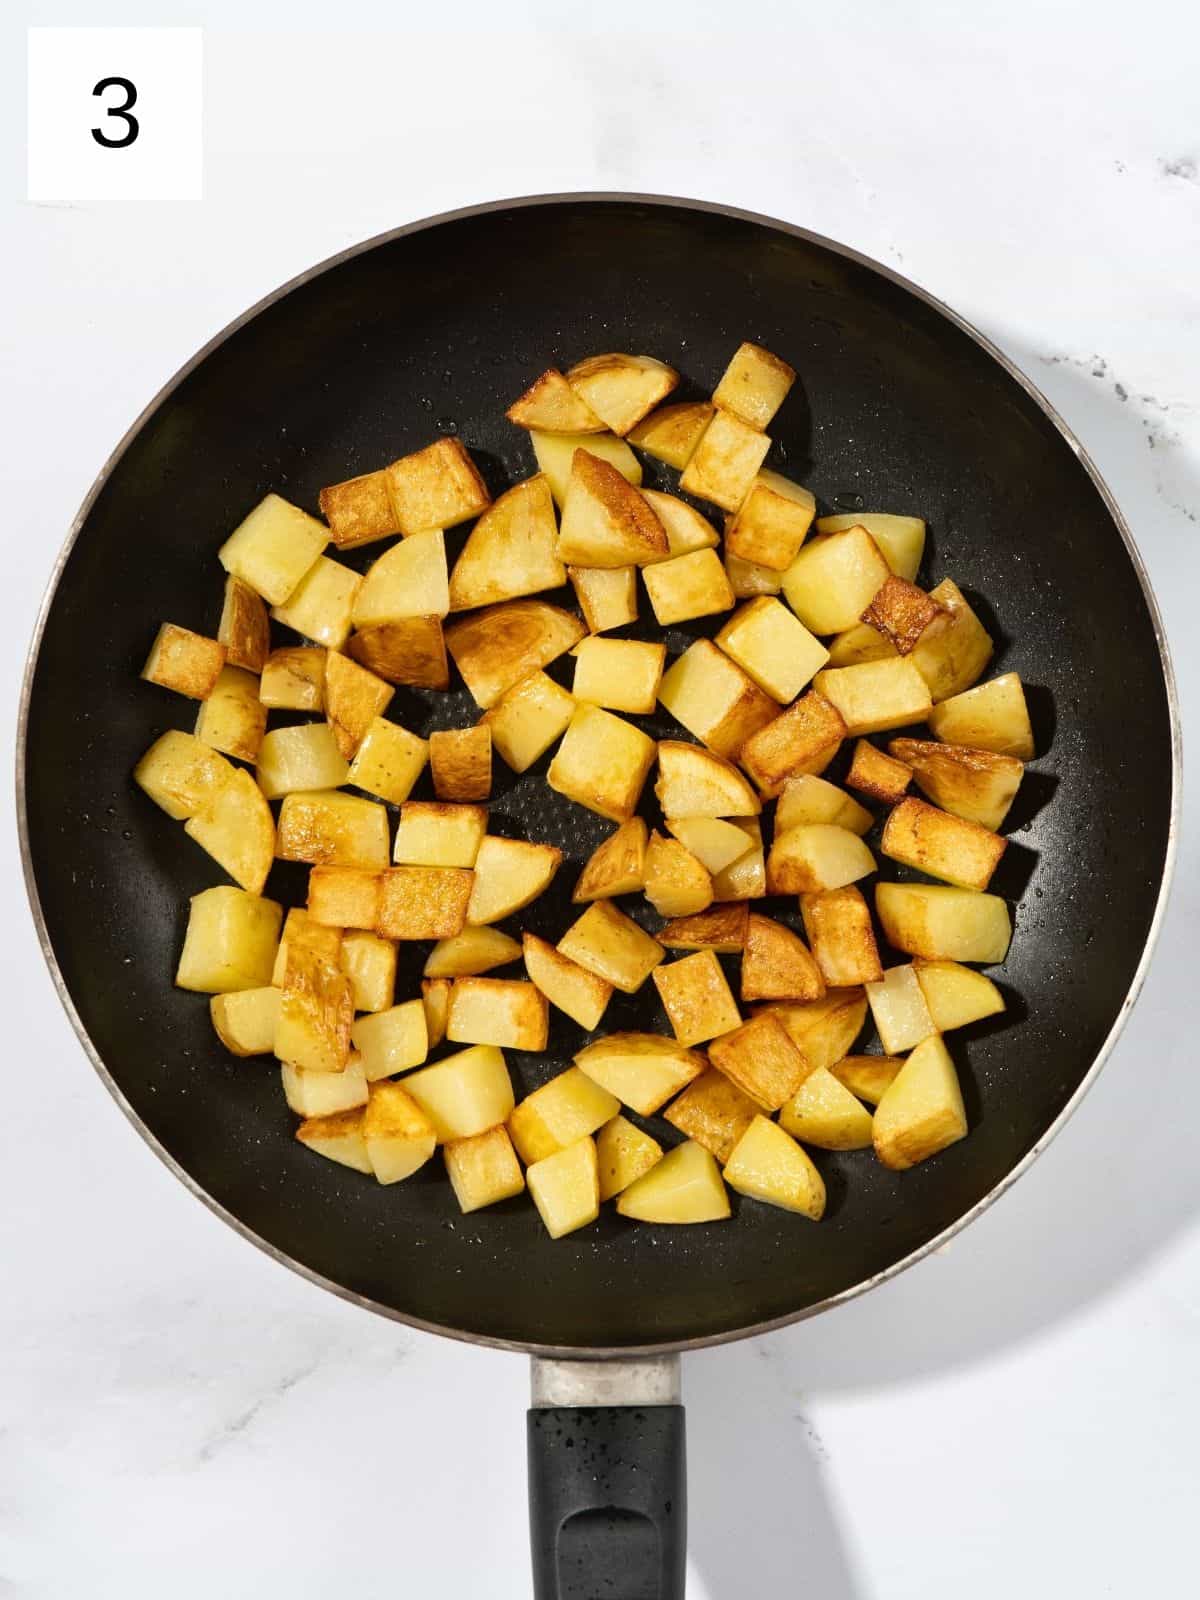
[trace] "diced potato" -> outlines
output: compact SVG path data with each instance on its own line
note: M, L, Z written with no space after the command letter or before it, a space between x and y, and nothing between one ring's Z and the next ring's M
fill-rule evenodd
M614 1034L593 1042L576 1054L575 1063L587 1075L640 1115L650 1116L705 1070L707 1063L702 1052L687 1049L674 1042L653 1034L627 1032Z
M665 1119L688 1137L708 1150L721 1162L726 1161L742 1135L759 1112L759 1105L722 1073L710 1068L699 1076L664 1112Z
M874 1148L881 1163L894 1170L905 1170L936 1154L966 1136L968 1129L959 1081L952 1061L940 1036L934 1034L914 1049L878 1104L873 1121Z
M451 528L482 513L490 503L489 493L466 448L459 439L443 437L427 447L391 463L385 470L389 493L400 532L407 537L425 531Z
M1003 837L977 824L945 812L911 796L895 807L887 818L880 841L880 849L886 856L965 889L986 890L1008 843Z
M640 486L642 479L642 466L626 442L609 432L597 434L558 434L531 428L530 437L539 470L549 481L554 499L561 511L564 505L575 453L580 448L610 464L633 486Z
M893 657L898 653L891 641L875 628L866 623L861 622L834 635L829 641L829 667L843 667Z
M956 745L924 740L894 739L888 744L892 754L911 769L918 787L945 811L994 831L1002 825L1014 800L1024 774L1024 764L1014 757Z
M629 722L595 706L579 704L545 776L550 787L591 810L620 823L633 815L656 752L655 741Z
M805 774L787 780L780 792L776 807L775 826L777 834L809 823L828 823L863 835L874 825L874 818L869 811L835 785L815 775Z
M355 1010L361 1012L378 1013L388 1009L393 1005L397 960L396 944L367 931L351 931L346 934L342 942L340 959L343 969L350 980Z
M774 598L764 595L742 606L718 633L716 642L746 673L762 689L782 705L793 701L829 658L826 649L787 608Z
M567 572L590 633L601 633L636 621L638 614L636 577L638 569L634 564L615 568L592 568L569 565Z
M711 502L730 512L736 511L748 493L769 450L771 442L767 435L749 426L731 413L717 411L703 433L681 475L680 486L684 491Z
M347 781L368 792L394 804L402 804L407 798L425 766L429 752L428 741L381 716L376 716L367 726L350 767Z
M307 1118L297 1128L295 1136L299 1142L325 1158L365 1174L373 1175L362 1131L362 1107L325 1116Z
M931 1034L937 1032L912 963L886 969L881 981L865 984L867 998L883 1048L890 1055L903 1055Z
M655 791L665 818L752 816L761 812L761 802L742 774L729 762L707 750L681 741L659 741L657 752L659 772Z
M913 964L917 979L934 1026L938 1032L943 1033L1005 1010L1005 1003L999 989L989 978L953 961L936 961L918 960Z
M929 598L940 606L939 613L921 635L912 653L912 662L925 679L935 703L965 691L978 681L992 656L994 647L990 636L954 581L947 578L931 591Z
M481 719L482 725L488 729L494 746L509 767L518 772L525 772L565 731L577 707L572 695L541 671L534 671L508 689Z
M329 650L326 654L324 697L326 716L340 750L349 761L355 756L374 722L381 717L394 695L393 686L349 658Z
M688 731L722 758L734 758L752 736L778 716L778 704L760 688L732 660L709 639L698 639L682 653L665 673L659 689L659 701Z
M646 897L660 915L669 917L690 915L703 911L713 902L712 877L699 860L680 842L653 831L650 835L646 851L644 873Z
M488 814L485 806L452 803L408 801L402 805L393 851L393 860L398 865L422 865L444 867L473 867L487 829Z
M714 413L714 407L707 402L685 402L660 407L639 422L628 434L629 441L652 457L682 473Z
M815 516L816 503L811 491L775 472L764 469L757 475L744 501L735 513L726 534L726 549L735 558L782 573L788 569L798 554Z
M285 978L289 948L304 947L314 955L339 965L344 939L342 929L323 926L313 921L305 909L293 906L287 913L278 947L270 982L281 989Z
M659 943L607 899L598 899L570 926L558 943L558 952L625 993L635 993L665 955Z
M565 376L568 383L589 409L617 435L624 436L678 385L678 374L664 363L648 356L611 353L590 357L569 368Z
M606 431L606 424L598 418L582 397L574 390L560 371L552 368L544 372L506 411L507 420L527 429L538 429L549 433L584 434Z
M561 608L533 599L521 599L486 608L452 625L445 633L446 644L472 696L483 710L493 707L509 689L568 650L583 637L585 630L579 619ZM491 729L497 748L501 747L494 722Z
M141 674L144 680L203 702L213 692L224 671L226 652L223 644L173 624L163 623L159 630Z
M257 778L264 795L269 799L281 798L289 793L336 789L349 781L349 765L339 749L332 730L327 723L309 723L276 728L265 734L258 753Z
M732 413L752 428L761 430L767 427L795 382L796 370L765 348L751 342L743 342L735 353L713 393L713 401L721 409Z
M611 640L589 636L574 649L575 666L572 692L576 701L628 713L653 714L657 701L657 692L666 657L665 644L631 640Z
M352 1111L367 1104L369 1093L367 1082L360 1061L352 1057L344 1071L337 1073L307 1070L286 1062L281 1063L281 1078L287 1104L294 1113L306 1119L323 1119Z
M235 770L228 761L192 734L172 729L160 736L142 757L133 773L134 781L173 820L185 820L208 808L216 792L228 784Z
M701 816L671 818L667 820L667 829L710 874L720 873L752 848L751 841L738 826L723 819Z
M881 883L876 886L876 908L885 937L895 949L930 960L954 960L988 965L1004 961L1013 930L1007 904L997 896L960 888L914 884Z
M259 688L259 699L269 709L319 712L324 711L325 650L317 647L301 646L275 650L269 655L262 669Z
M876 542L893 573L910 581L915 581L924 551L926 527L921 518L885 513L862 512L825 516L817 519L817 530L822 536L858 527L864 528Z
M776 835L767 859L767 887L770 894L799 894L838 889L875 871L874 857L859 835L831 824L807 824Z
M217 636L217 641L225 647L227 664L258 674L261 672L270 652L270 630L268 614L262 598L248 585L234 574L226 577L223 605Z
M324 524L274 493L267 495L238 526L218 551L218 557L226 571L240 578L272 606L285 604L322 552L330 536Z
M556 847L542 843L485 835L475 860L474 883L467 909L467 920L474 925L496 922L528 905L546 889L561 864L562 852Z
M883 752L867 740L859 739L855 748L851 765L846 777L846 784L886 804L893 804L901 799L912 777L912 769L902 761Z
M515 1105L512 1086L504 1056L500 1049L490 1045L474 1045L442 1061L409 1074L404 1081L404 1088L430 1117L439 1143L472 1137L506 1122Z
M333 866L314 866L310 874L307 907L310 919L317 924L343 929L374 930L378 918L380 880L378 872L355 867Z
M512 1112L508 1122L510 1135L521 1159L528 1165L560 1151L592 1133L618 1113L620 1106L617 1098L576 1067L570 1067L526 1097Z
M640 817L634 817L618 826L615 832L600 844L586 862L575 887L572 898L576 904L641 891L644 887L644 865L648 834L646 823Z
M770 1008L814 1069L833 1066L847 1055L861 1031L867 1015L867 1002L862 988L829 989L823 999L802 1004L775 1005Z
M368 570L353 600L353 622L356 627L379 625L413 617L445 616L451 608L443 531L435 529L406 537L380 556Z
M524 962L528 975L550 1002L588 1031L595 1029L600 1022L612 993L612 985L563 955L547 942L527 931L523 935Z
M659 931L657 938L665 948L691 950L711 949L718 953L737 953L743 950L747 934L748 904L741 903L715 904L701 913L671 920Z
M507 1131L502 1125L472 1137L447 1143L444 1149L446 1170L461 1210L466 1215L524 1192L525 1180Z
M716 955L711 949L705 949L666 965L656 966L652 975L676 1037L680 1044L689 1046L711 1040L739 1027L741 1020L737 1005Z
M902 1058L877 1055L856 1055L844 1057L829 1067L830 1074L859 1099L873 1106L877 1104L903 1065Z
M340 549L351 549L394 535L400 531L389 493L386 472L378 470L320 489L318 500L322 515L328 524L333 543Z
M760 1106L772 1112L792 1098L813 1069L776 1016L766 1009L732 1031L713 1040L709 1047L711 1065L723 1073Z
M371 1087L362 1122L362 1131L368 1158L375 1176L382 1185L404 1180L431 1159L437 1143L432 1121L401 1085L392 1083L376 1083Z
M822 536L807 542L783 576L783 593L802 622L816 635L829 635L854 626L891 573L886 559L870 534L860 525L841 532Z
M426 977L448 977L477 976L520 959L523 947L514 939L496 928L488 926L466 926L457 936L439 941L427 957L423 970Z
M1022 683L1018 673L1008 673L942 701L928 713L927 720L937 739L950 744L963 745L1014 757L1024 761L1033 760L1036 752Z
M216 1033L226 1048L236 1055L242 1057L273 1053L279 1010L280 990L271 986L216 994L210 1000L210 1013Z
M345 646L347 654L377 677L391 684L440 689L449 688L449 671L442 622L439 616L418 616L368 627L353 634Z
M713 892L715 901L744 901L763 897L766 893L766 877L760 818L751 816L730 819L750 840L751 848L713 878Z
M599 1213L599 1185L597 1156L594 1142L589 1136L531 1165L525 1174L528 1188L550 1237L557 1239L596 1220Z
M702 549L643 567L643 579L657 622L665 626L731 609L736 602L721 560L713 549Z
M782 590L782 573L757 563L747 562L732 554L726 549L724 563L730 586L736 598L747 599L762 595L777 596ZM726 531L730 525L731 518L726 518Z
M942 613L940 603L913 583L892 574L883 583L862 615L862 622L876 629L890 641L898 654L903 656L911 653L930 626Z
M273 607L271 614L273 619L309 639L329 649L341 649L350 633L351 615L362 581L358 574L338 562L320 555L285 604Z
M690 505L676 496L649 489L642 489L642 494L667 533L669 559L697 551L717 547L721 539L715 527Z
M807 1001L821 999L826 992L824 980L817 963L799 936L786 926L768 917L752 913L748 917L741 969L741 998L743 1002L783 1000Z
M262 893L276 851L276 829L270 810L260 789L248 772L237 770L232 773L228 781L210 797L206 805L185 823L184 832L220 864L242 888L253 894Z
M430 1049L444 1040L452 979L422 979L422 1001L425 1011Z
M351 1041L360 1058L368 1082L384 1079L418 1066L426 1061L429 1049L428 1031L422 999L414 999L395 1005L384 1011L359 1017L351 1028Z
M388 818L384 805L334 791L285 795L279 814L276 853L280 859L307 862L313 865L341 865L380 870L388 865L389 841Z
M469 976L455 979L450 997L446 1038L452 1042L487 1044L533 1052L545 1051L548 1038L548 1006L546 997L532 982Z
M927 686L909 659L898 656L843 668L826 668L816 675L814 686L839 712L850 735L882 731L924 720L932 711Z
M730 1215L729 1201L719 1170L711 1153L698 1143L690 1140L667 1152L663 1159L623 1191L617 1199L617 1210L621 1215L643 1222L665 1224L688 1224L723 1220Z
M724 1180L742 1195L819 1221L824 1214L826 1199L825 1185L818 1171L806 1153L783 1128L760 1114L742 1136L723 1169Z
M303 945L293 942L288 945L273 1051L281 1060L308 1071L335 1073L343 1071L349 1061L354 1010L351 986L338 961L331 961Z
M870 1148L872 1143L872 1118L859 1101L828 1069L820 1068L810 1074L795 1096L780 1109L779 1126L793 1138L820 1148L835 1150L852 1150Z
M378 931L381 936L399 940L440 940L459 934L465 925L474 877L469 869L401 865L381 873Z
M621 1115L617 1115L604 1125L595 1136L599 1181L599 1198L602 1203L617 1196L662 1159L663 1152L659 1143Z
M455 564L449 587L449 603L451 610L464 610L558 587L566 582L566 571L555 552L558 525L548 480L540 473L508 490L483 514L473 528Z
M772 719L744 742L738 759L766 798L778 795L788 779L807 774L817 775L826 768L838 751L847 729L841 713L818 689L812 689L782 712L770 701L775 713Z
M431 732L428 743L431 776L437 798L444 801L479 801L489 799L492 785L492 738L490 728L484 723L473 727Z
M882 969L868 907L860 891L853 884L845 887L801 895L801 911L809 946L828 986L844 988L881 980Z
M227 666L222 669L208 697L200 706L195 727L196 737L216 750L248 762L256 762L266 728L267 710L259 700L259 678L244 669Z
M556 547L558 560L580 566L611 568L665 558L669 552L666 532L646 501L615 467L585 448L580 448L573 459Z

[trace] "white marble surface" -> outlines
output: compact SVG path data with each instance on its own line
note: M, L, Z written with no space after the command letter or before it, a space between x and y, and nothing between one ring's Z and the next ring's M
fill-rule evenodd
M1164 605L1186 710L1200 707L1200 655L1194 618L1199 578L1200 142L1193 83L1200 24L1188 4L867 4L823 10L768 4L607 7L586 36L560 6L458 4L442 31L431 12L344 3L328 11L225 0L200 7L207 29L207 190L201 207L45 209L21 203L22 22L98 20L83 3L11 7L0 62L10 132L3 217L6 618L0 646L8 719L38 596L68 521L113 441L169 373L226 320L285 277L348 243L409 218L497 195L577 188L631 188L711 197L780 215L847 241L914 277L981 325L1042 385L1090 447L1128 513ZM321 1294L250 1249L184 1193L126 1125L89 1069L57 1006L28 926L10 825L2 858L7 1090L0 1125L0 1595L32 1600L234 1596L526 1596L522 1361L407 1333ZM874 1295L793 1331L689 1360L693 1600L732 1600L798 1588L834 1600L974 1595L1184 1593L1192 1571L1200 1421L1200 1103L1192 1004L1200 912L1196 839L1186 831L1175 895L1142 1002L1101 1081L1059 1142L1008 1198L941 1254ZM129 2L120 21L196 21L197 10Z

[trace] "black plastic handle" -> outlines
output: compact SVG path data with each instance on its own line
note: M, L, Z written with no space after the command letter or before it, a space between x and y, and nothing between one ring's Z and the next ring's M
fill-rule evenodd
M528 1455L534 1600L684 1600L686 1549L686 1464L684 1407L671 1405L543 1408L528 1411Z

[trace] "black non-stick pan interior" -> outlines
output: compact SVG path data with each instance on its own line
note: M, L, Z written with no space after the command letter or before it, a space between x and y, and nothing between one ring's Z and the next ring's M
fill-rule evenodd
M899 283L815 240L717 210L603 199L504 206L389 238L302 282L221 341L152 412L113 467L84 521L50 608L29 702L26 792L30 859L50 941L72 1001L110 1075L137 1116L198 1186L270 1247L383 1309L469 1335L553 1346L624 1346L712 1338L813 1307L904 1259L972 1209L1041 1139L1076 1091L1117 1019L1152 925L1167 853L1172 783L1170 716L1159 647L1137 571L1100 493L1062 435L1022 387L966 333ZM740 339L758 340L795 364L801 378L775 422L772 464L813 487L825 509L883 509L922 514L931 526L922 582L953 575L996 633L999 670L1018 670L1029 686L1040 751L1011 818L1014 841L995 886L1014 899L1016 934L1002 979L1008 1015L953 1036L973 1129L970 1138L920 1169L891 1175L867 1153L816 1156L829 1185L829 1215L821 1226L745 1201L728 1224L678 1229L635 1226L607 1213L595 1227L551 1243L527 1199L463 1218L439 1169L385 1190L296 1146L273 1063L231 1060L214 1040L204 999L171 988L189 896L221 878L213 863L130 783L134 761L163 728L192 726L193 706L136 678L161 619L214 632L222 593L216 547L252 504L271 488L315 511L318 489L457 431L496 491L534 470L527 441L502 413L539 371L607 348L651 352L682 369L686 395L707 393ZM544 761L518 781L498 762L492 828L561 844L568 857L554 889L526 913L526 926L555 939L571 919L570 891L581 861L611 826L547 790ZM478 713L462 689L443 696L399 692L390 714L418 730L467 723ZM519 1093L561 1070L583 1036L561 1017L546 1056L510 1056ZM611 1008L602 1027L667 1028L650 985ZM279 866L267 890L302 901L303 870ZM415 992L424 946L405 949L398 997ZM707 627L670 633L674 649ZM654 628L643 596L642 637ZM680 734L666 717L651 732Z

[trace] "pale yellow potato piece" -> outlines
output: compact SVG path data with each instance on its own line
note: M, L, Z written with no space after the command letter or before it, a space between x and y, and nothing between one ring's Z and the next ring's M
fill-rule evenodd
M271 605L284 605L321 554L329 538L329 530L320 522L274 493L267 495L238 526L218 551L218 557L225 570L240 578Z
M531 1165L525 1174L528 1188L550 1237L557 1239L596 1220L599 1213L599 1182L596 1146L589 1136Z
M806 774L819 775L836 755L847 732L846 725L838 709L814 687L781 713L774 701L767 701L774 709L776 715L742 744L738 759L765 798L778 795L788 779Z
M465 446L457 438L443 437L421 450L393 462L384 470L393 511L401 533L407 537L428 530L449 529L484 512L491 501L488 491Z
M1015 798L1024 774L1024 764L1012 756L929 740L895 739L888 744L892 754L911 768L916 784L933 802L944 810L994 831L1001 827Z
M748 425L730 413L718 410L705 429L681 475L680 486L684 491L711 502L728 511L736 511L746 496L768 453L771 441L766 434Z
M729 610L734 606L735 599L719 555L713 549L700 549L643 567L643 579L657 622L664 627L688 620Z
M775 816L776 834L807 824L825 823L848 829L862 836L874 825L874 818L871 812L837 786L814 774L803 774L785 781L778 798Z
M556 606L536 599L521 599L487 607L452 625L445 632L445 644L476 703L484 710L494 706L508 690L570 649L584 636L585 628L576 616ZM492 724L493 738L500 749L496 726Z
M599 1200L603 1203L621 1193L662 1159L663 1152L658 1142L621 1115L616 1115L595 1134L599 1183Z
M628 893L639 892L644 888L644 866L648 835L647 825L641 817L634 817L623 823L599 845L586 862L575 887L572 898L575 903L584 903Z
M712 876L699 860L680 842L653 831L649 836L644 865L645 896L661 916L672 917L691 915L705 910L713 901Z
M912 963L886 969L882 981L865 984L868 1002L884 1050L890 1055L904 1054L937 1030Z
M381 717L394 695L394 686L346 656L334 651L326 651L324 700L326 716L342 753L348 760L354 757L375 720Z
M387 866L390 842L387 813L384 805L335 791L293 793L284 797L279 814L276 853L280 859L308 862L313 865L355 866L379 870Z
M937 739L950 744L963 745L1014 757L1026 761L1034 759L1036 752L1023 686L1018 673L1007 673L943 701L928 713L927 720Z
M800 826L776 835L767 859L767 887L770 894L800 894L840 888L872 873L876 865L873 855L858 834L831 824L814 823Z
M630 430L628 440L649 455L682 472L714 414L714 407L707 402L683 402L657 408Z
M661 945L607 899L598 899L566 930L557 947L559 953L626 993L635 993L665 955Z
M779 595L782 590L782 573L776 570L757 563L745 561L732 554L726 549L724 558L727 576L735 596L740 599L749 599L761 595ZM728 515L725 520L726 535L733 519Z
M720 818L753 816L761 812L761 801L745 778L731 763L701 747L680 741L659 741L657 752L659 773L654 790L665 817L709 817Z
M664 674L659 691L660 704L700 741L723 758L733 759L752 736L778 716L778 704L752 681L741 668L709 639L698 639L681 654Z
M826 1191L821 1176L804 1150L784 1129L760 1114L742 1136L723 1169L724 1180L740 1194L819 1221L825 1213Z
M796 558L811 526L816 509L816 500L809 490L776 472L764 469L756 476L744 501L734 514L726 532L726 550L736 559L783 574Z
M425 1063L429 1049L428 1031L422 999L407 1000L379 1013L358 1017L351 1028L351 1041L360 1058L368 1082L390 1077Z
M271 985L258 988L214 995L210 1002L210 1014L216 1033L227 1049L237 1056L244 1057L273 1053L279 1010L280 991Z
M573 652L575 663L572 693L576 701L626 713L653 714L657 701L657 692L666 659L665 644L633 640L614 640L590 637L581 641Z
M449 1003L446 1038L457 1043L494 1045L531 1052L545 1051L548 1038L548 1005L546 997L532 982L467 975L454 980Z
M442 940L456 935L464 929L474 880L470 869L404 865L392 867L381 874L377 932L385 937L400 940Z
M349 770L347 782L393 804L400 804L407 800L428 759L429 741L378 715L368 725Z
M752 848L751 841L743 831L734 824L722 819L703 816L667 818L666 826L668 830L692 856L696 858L709 874L718 874Z
M759 1106L735 1084L715 1069L710 1068L695 1079L663 1113L665 1120L713 1154L721 1162L726 1161L742 1135L759 1112Z
M506 1122L513 1109L514 1097L505 1058L499 1048L487 1045L475 1045L433 1065L423 1067L405 1077L404 1087L430 1118L439 1144L474 1136Z
M679 374L660 360L647 356L622 353L607 353L586 358L569 368L565 375L567 382L593 413L619 436L626 434L678 386Z
M464 610L558 587L566 582L566 570L555 553L557 522L549 482L540 473L502 494L475 524L456 562L449 582L449 602L451 610Z
M943 1033L1005 1010L1005 1002L998 987L986 976L956 962L918 960L913 963L917 979L936 1030Z
M760 1106L769 1111L776 1110L795 1094L813 1069L776 1016L765 1009L731 1032L713 1040L709 1047L711 1065L719 1070Z
M908 658L895 657L842 668L826 668L815 675L814 688L835 706L851 736L891 729L924 720L932 713L929 692L924 680Z
M859 525L844 531L815 538L806 543L783 576L783 591L792 609L811 632L820 635L836 634L857 624L876 593L891 573L887 561L871 535Z
M350 633L352 613L362 580L358 574L335 560L320 555L285 604L272 607L271 618L322 646L336 650L343 646Z
M133 780L173 820L186 820L208 808L214 794L229 782L235 769L218 753L191 734L171 729L159 737L146 752L134 770Z
M873 1122L873 1137L876 1154L885 1167L903 1171L936 1154L966 1136L968 1128L957 1072L941 1038L936 1033L914 1049L877 1105Z
M352 1056L344 1071L336 1073L306 1070L285 1061L281 1063L281 1078L286 1102L294 1113L306 1119L324 1118L346 1113L366 1105L369 1097L368 1085L360 1062Z
M546 844L487 835L482 841L475 861L473 885L467 909L467 921L474 925L495 922L528 905L542 893L552 880L561 862L562 851Z
M825 983L816 961L799 936L786 926L770 918L754 913L748 915L741 968L741 986L740 997L743 1002L785 1000L808 1001L822 998L825 993Z
M374 1013L385 1011L393 1005L397 962L397 948L394 941L384 939L371 932L358 930L347 932L342 942L340 958L343 969L350 981L356 1011Z
M408 801L401 806L400 818L393 849L393 862L399 865L423 865L445 867L473 867L487 829L488 814L485 806L442 802Z
M422 979L422 1002L425 1010L430 1049L444 1040L452 980L447 978Z
M718 546L720 539L717 529L704 517L686 502L675 496L651 489L642 489L642 494L662 525L667 535L668 547L667 559Z
M858 888L852 884L829 890L806 893L801 896L801 911L809 946L827 984L834 988L846 988L882 979L882 967L867 904Z
M702 1052L691 1050L658 1035L626 1032L609 1035L584 1047L574 1058L576 1065L588 1076L640 1115L650 1116L705 1070L707 1063Z
M781 704L788 704L800 693L828 660L828 651L785 606L771 596L763 595L740 607L716 636L716 642L760 688Z
M484 723L472 727L431 732L429 739L429 764L435 792L440 800L460 802L481 801L489 798L492 785L492 740L490 728Z
M821 1068L810 1074L795 1096L780 1109L779 1126L796 1140L829 1150L852 1150L868 1148L872 1145L872 1117L855 1096L827 1069Z
M749 838L751 848L713 878L714 899L719 902L752 900L766 895L766 877L760 818L752 816L729 819Z
M796 372L789 364L763 347L746 340L739 346L713 392L713 402L722 409L731 412L751 427L762 430L767 427L795 382Z
M494 746L508 766L518 773L526 771L565 731L577 707L575 699L569 692L540 671L534 671L510 688L483 716L482 723L489 731Z
M270 625L267 609L261 597L236 575L229 574L226 578L222 611L216 640L225 647L227 664L260 674L270 652Z
M930 598L941 607L940 614L924 631L911 654L911 660L926 681L935 703L963 692L976 683L993 655L994 647L990 635L953 580L946 579L930 592Z
M924 520L912 516L872 512L842 513L818 518L816 525L818 533L824 535L843 531L856 527L864 528L876 542L893 573L910 581L915 581L923 555L926 536L926 526Z
M689 1140L671 1150L647 1172L627 1187L617 1198L617 1210L622 1215L642 1222L674 1225L710 1222L726 1219L730 1214L729 1200L716 1163L711 1153L698 1143Z
M876 909L887 941L898 950L930 960L950 960L988 965L1004 961L1011 938L1012 928L1008 905L998 896L960 888L915 884L881 883L876 886Z
M314 1152L336 1163L368 1175L373 1175L362 1132L362 1108L358 1107L350 1110L319 1117L311 1117L304 1120L296 1130L295 1138Z
M349 765L339 749L332 731L327 723L310 723L276 728L266 733L258 753L257 778L264 795L269 799L281 798L289 793L335 789L349 781Z
M392 1083L377 1083L371 1086L362 1121L362 1130L367 1156L376 1179L383 1185L404 1180L431 1159L437 1143L432 1121L401 1085Z
M880 847L883 854L964 889L986 890L1008 842L994 832L911 797L895 807L889 815L881 836Z
M549 481L555 502L561 510L565 501L574 456L577 449L582 448L616 468L628 483L636 487L642 483L642 467L627 443L610 432L599 433L561 434L531 428L530 437L539 470Z
M378 918L380 883L379 874L371 869L337 866L315 867L310 871L307 910L311 922L339 929L374 930Z
M505 1127L499 1126L467 1139L452 1141L444 1147L446 1170L461 1211L467 1214L522 1193L525 1187L525 1179Z
M828 990L823 999L801 1004L779 1004L770 1008L813 1068L826 1067L831 1069L847 1055L861 1032L869 1009L862 987Z
M241 668L226 665L199 709L195 726L195 736L214 749L247 762L256 762L266 728L267 710L259 700L259 677Z
M581 396L577 394L560 371L552 368L544 372L506 411L507 420L527 429L538 429L549 433L582 434L607 431L605 423L598 418Z
M590 633L597 634L635 622L638 615L637 588L637 566L631 565L614 568L592 568L569 565L567 572Z
M261 893L273 861L276 844L275 825L265 799L250 773L236 769L225 784L211 796L205 806L185 823L183 830L225 869L243 889L255 894Z
M738 1027L742 1019L714 951L709 949L697 952L674 962L655 968L652 975L676 1037L681 1044L688 1046L711 1040Z
M353 600L352 617L356 628L383 624L419 616L446 616L451 609L444 536L440 528L407 536L381 555L367 571Z
M617 1098L573 1065L535 1090L513 1109L508 1121L509 1132L520 1157L529 1165L563 1149L592 1133L618 1113L620 1106Z
M610 820L621 822L633 816L656 751L655 741L632 724L593 705L579 705L575 711L545 778L550 787Z
M489 926L467 926L457 935L439 941L427 957L423 970L425 977L448 977L477 976L520 959L523 949L517 941L501 931Z
M828 665L832 667L850 666L863 662L889 658L898 654L891 640L867 623L861 622L834 635L828 640L829 658Z
M328 524L332 541L340 549L351 549L394 535L400 531L389 493L386 473L380 469L321 489L318 496L320 511Z
M589 1032L598 1026L612 993L612 985L588 971L562 954L547 942L527 931L523 935L524 962L528 975L550 1002Z
M326 650L311 646L296 646L272 651L264 664L260 678L259 697L262 703L270 709L320 712L324 710L325 665Z
M586 567L613 568L664 558L670 553L665 530L644 498L613 465L582 447L573 459L556 547L557 558L563 562Z

